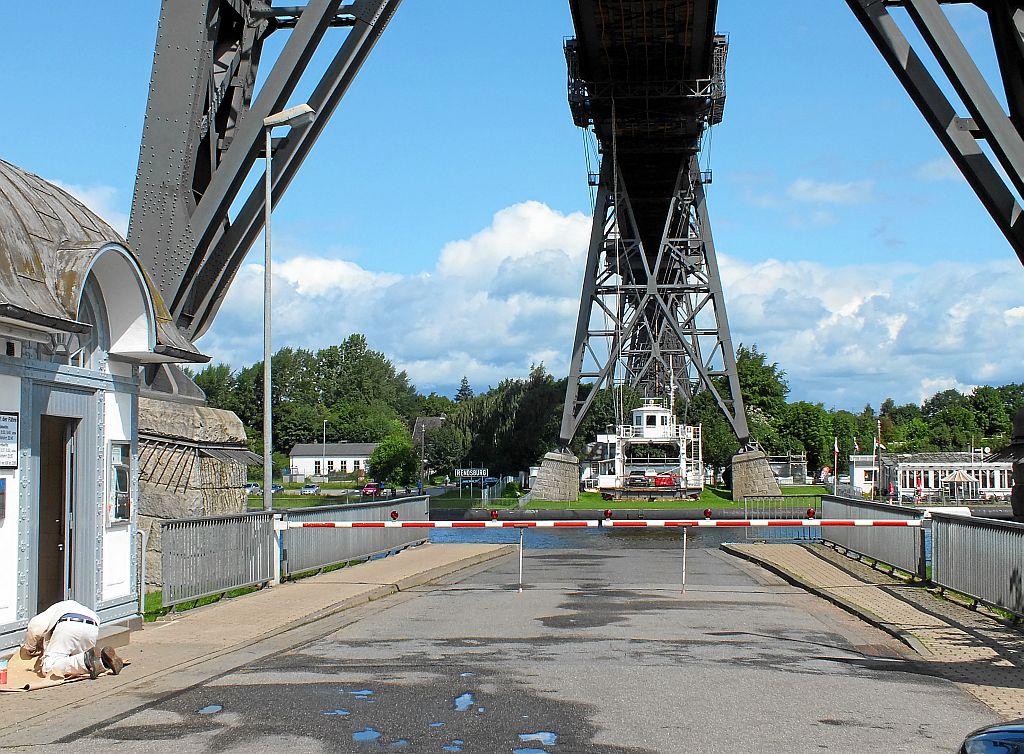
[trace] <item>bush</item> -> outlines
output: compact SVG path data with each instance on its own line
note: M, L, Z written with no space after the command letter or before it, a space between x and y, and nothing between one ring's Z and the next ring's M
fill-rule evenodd
M503 498L516 498L522 496L523 492L521 488L517 482L508 482L503 489L500 496Z

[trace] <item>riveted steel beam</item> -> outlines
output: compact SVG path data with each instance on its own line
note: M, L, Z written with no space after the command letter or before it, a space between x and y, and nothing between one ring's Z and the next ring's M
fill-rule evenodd
M976 4L988 13L1010 112L1006 113L988 82L983 77L936 0L904 0L898 4L905 8L969 113L961 116L892 17L889 8L897 3L884 3L877 0L847 0L849 6L1010 244L1020 261L1024 264L1024 224L1021 207L1013 191L1024 193L1024 140L1021 129L1022 79L1024 75L1021 34L1024 26L1020 2L1000 0ZM978 143L978 139L986 139L1005 174L1001 173Z

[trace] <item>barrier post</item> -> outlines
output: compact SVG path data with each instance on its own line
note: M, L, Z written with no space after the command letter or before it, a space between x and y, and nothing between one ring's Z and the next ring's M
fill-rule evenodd
M519 585L518 592L523 593L523 560L524 538L525 527L519 527Z
M686 594L686 570L687 548L687 541L688 527L682 527L683 539L682 575L682 594Z

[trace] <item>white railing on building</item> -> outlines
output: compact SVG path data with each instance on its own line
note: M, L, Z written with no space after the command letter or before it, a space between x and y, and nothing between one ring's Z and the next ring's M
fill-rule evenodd
M823 540L849 551L895 567L920 579L927 578L924 532L922 528L833 527L822 531ZM861 519L894 520L920 519L924 517L924 511L909 507L834 496L823 496L821 510L823 519Z
M969 517L932 511L932 582L941 587L950 589L977 600L1024 617L1024 524Z

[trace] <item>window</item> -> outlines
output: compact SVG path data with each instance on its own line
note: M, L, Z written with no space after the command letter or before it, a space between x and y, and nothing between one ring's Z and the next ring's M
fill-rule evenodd
M321 461L317 460L318 461L314 461L314 475L320 475L321 473Z
M668 420L669 416L665 415L661 417L661 425L663 426L667 426L668 424Z
M642 415L638 414L637 414L635 415L634 416L634 426L638 426L638 427L643 425L643 419Z
M339 469L341 473L347 473L348 469L347 467L348 465L347 460L341 460L339 463Z
M108 509L108 521L110 525L130 522L131 515L131 447L129 443L121 443L111 443L110 450L110 475Z
M359 469L360 467L360 462L358 459L353 461L353 469L354 471Z
M657 427L657 416L653 415L648 415L646 419L646 426L651 427Z
M331 461L327 461L327 469L328 473L333 473L335 469L335 461L333 460L329 460Z

